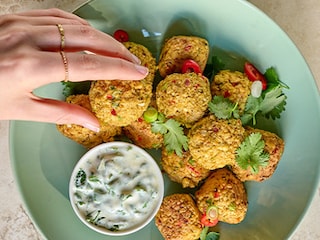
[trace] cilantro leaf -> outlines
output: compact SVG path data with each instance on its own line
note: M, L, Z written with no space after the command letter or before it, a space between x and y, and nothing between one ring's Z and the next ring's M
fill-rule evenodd
M203 228L200 235L200 240L219 240L220 236L220 234L216 232L208 232L209 230L209 226L208 228L207 226Z
M84 94L88 94L91 85L91 81L73 82L67 81L63 81L61 82L64 87L62 92L65 97L67 97L71 95Z
M254 126L256 123L256 116L260 109L260 105L263 99L261 98L263 97L256 98L251 95L250 95L247 100L244 113L241 117L241 121L243 125L247 125L252 120Z
M252 133L248 136L245 139L240 145L238 149L236 151L236 161L241 168L245 170L249 167L250 167L252 172L254 173L258 173L260 165L261 166L266 166L268 163L270 156L267 152L264 151L265 142L263 141L261 133L256 132L258 133Z
M254 126L256 123L256 115L260 114L264 117L273 119L280 118L280 114L285 110L286 101L287 97L283 92L283 88L289 88L287 85L281 82L278 75L273 67L266 70L265 76L268 82L268 88L262 93L260 97L256 98L250 95L247 100L244 113L241 117L242 124L245 125L249 124L251 120Z
M279 85L277 86L266 93L260 105L260 110L262 114L268 117L272 117L273 119L278 118L280 117L280 113L285 109L284 107L286 104L286 98L287 98L282 92L282 87Z
M215 114L216 117L222 119L230 119L231 117L238 118L239 118L239 113L238 104L236 103L234 103L229 99L222 96L215 96L212 100L208 105L209 111Z
M280 87L285 88L289 89L289 88L286 84L281 81L274 67L269 67L264 74L265 78L267 79L268 85L267 91L274 88L278 86L282 86Z
M164 137L164 144L168 152L172 152L174 151L177 155L181 157L183 149L188 151L188 139L184 134L183 128L182 127L180 123L173 119L171 119L165 120L163 114L159 114L158 118L159 119L151 123L151 126L152 132L162 134Z

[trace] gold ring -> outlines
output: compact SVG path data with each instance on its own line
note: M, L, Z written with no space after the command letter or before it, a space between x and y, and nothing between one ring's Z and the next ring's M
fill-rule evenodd
M63 51L64 51L65 45L65 33L63 28L61 24L56 24L56 26L57 26L61 37L60 50Z
M64 81L67 82L69 81L69 74L68 65L68 61L66 56L64 52L65 51L60 51L60 55L61 55L64 66L65 72L65 77Z

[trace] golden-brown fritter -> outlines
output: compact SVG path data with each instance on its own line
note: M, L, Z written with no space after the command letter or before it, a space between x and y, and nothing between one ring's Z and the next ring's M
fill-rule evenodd
M189 150L196 163L204 168L211 170L224 167L225 166L233 163L235 159L235 151L240 145L243 140L245 131L239 119L233 119L227 120L217 119L214 115L210 115L203 118L193 125L188 134L189 140Z
M248 205L247 196L246 191L244 185L231 171L226 168L222 168L213 171L210 175L205 181L205 182L195 194L196 199L196 203L199 209L204 214L210 206L215 206L218 210L218 221L234 224L240 223L245 217L247 211Z
M143 118L144 117L141 117L136 120L130 124L124 127L123 128L123 132L129 139L133 141L133 143L143 148L151 149L152 148L160 148L163 144L163 135L159 133L153 133L151 129L151 124L146 122Z
M194 36L173 36L165 41L160 54L160 58L158 66L160 75L163 77L165 77L170 74L175 73L181 73L181 69L183 64L186 59L191 59L197 62L203 72L205 68L209 54L209 45L206 39Z
M240 114L244 111L248 96L250 95L252 82L249 80L245 74L238 71L223 70L215 75L211 84L211 90L212 96L222 96L229 99L234 103L238 103Z
M199 239L202 228L200 221L200 213L192 197L188 194L173 194L164 198L161 206L155 218L155 223L165 240L195 240Z
M103 142L113 141L113 137L121 133L121 128L108 125L105 124L101 126L99 133L93 131L79 125L73 124L59 124L61 125L56 125L58 130L65 136L71 139L87 148L91 148L98 145ZM91 112L91 108L88 95L81 94L79 95L72 95L67 97L66 102L78 105L85 108Z
M166 149L162 148L161 162L163 169L168 175L171 180L178 183L182 184L182 188L193 188L198 186L199 182L206 178L209 175L210 171L199 166L193 159L189 151L184 152L181 158L173 152L169 154Z
M141 60L141 65L147 66L149 70L148 76L142 80L137 81L129 80L105 80L93 81L89 93L90 103L93 111L101 123L110 124L116 126L124 126L128 125L139 118L147 108L151 100L152 94L152 85L156 69L156 64L155 59L148 50L142 45L130 42L127 42L123 44Z
M242 169L235 161L231 166L232 170L241 181L256 181L260 182L265 180L272 176L276 169L284 151L284 140L274 133L268 131L257 129L250 127L246 127L246 134L247 136L253 133L259 132L262 136L262 140L264 140L265 144L264 150L269 153L270 157L267 166L259 166L259 170L257 173L253 173L250 168L246 169Z
M173 118L183 124L187 127L189 127L195 122L199 120L207 112L208 104L211 100L210 85L208 79L200 74L193 73L189 73L181 74L175 73L170 75L169 75L159 83L156 89L156 102L158 107L158 111L164 114L168 118Z

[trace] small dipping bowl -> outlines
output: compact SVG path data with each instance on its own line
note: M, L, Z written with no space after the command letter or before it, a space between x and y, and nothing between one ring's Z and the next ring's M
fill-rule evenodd
M69 186L69 195L71 204L74 211L81 221L87 226L93 230L102 234L114 236L121 236L133 233L141 229L149 223L154 217L159 209L162 202L164 191L164 181L161 171L156 162L145 150L132 144L124 142L110 142L96 146L83 155L76 165L71 176Z

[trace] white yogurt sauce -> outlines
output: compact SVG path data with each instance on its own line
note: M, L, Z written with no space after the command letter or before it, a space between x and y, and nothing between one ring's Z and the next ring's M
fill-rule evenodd
M87 221L91 223L113 231L127 229L145 220L155 206L159 196L158 191L159 186L156 176L154 176L151 164L147 160L145 156L131 147L116 147L104 150L99 155L88 160L80 166L77 175L74 180L73 195L73 199L80 212L84 215Z

